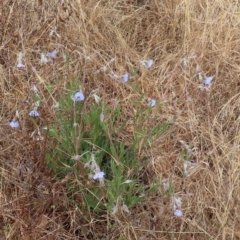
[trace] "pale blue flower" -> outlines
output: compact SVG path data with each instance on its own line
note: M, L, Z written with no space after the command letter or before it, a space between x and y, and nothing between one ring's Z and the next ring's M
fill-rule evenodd
M20 124L19 123L18 121L14 120L13 120L9 123L10 127L14 128L18 128Z
M102 172L98 172L93 175L93 179L95 180L99 179L103 179L105 174L105 173L101 171Z
M156 100L154 99L148 98L148 106L153 107L156 105Z
M56 59L57 57L57 53L60 51L56 50L53 50L55 51L49 52L47 53L47 57L51 58L52 59Z
M153 64L154 62L154 60L150 59L148 60L143 60L142 63L146 68L150 68Z
M205 85L209 85L212 81L213 80L213 76L212 76L205 78L204 83Z
M183 212L180 210L178 209L174 211L174 215L178 217L182 217L183 216Z
M73 99L75 102L79 102L84 101L85 97L82 91L78 91L74 93L76 94L73 95Z
M181 209L182 203L182 199L179 197L175 195L174 194L171 198L171 202L173 209L174 215L178 217L182 217L183 215L183 213Z
M129 78L129 74L127 73L125 73L122 77L122 81L123 83L127 82Z
M154 61L151 59L146 62L146 67L149 68L153 65Z
M40 115L38 111L37 110L33 110L29 112L29 116L39 117Z
M19 68L25 68L25 65L22 63L18 63L16 67Z

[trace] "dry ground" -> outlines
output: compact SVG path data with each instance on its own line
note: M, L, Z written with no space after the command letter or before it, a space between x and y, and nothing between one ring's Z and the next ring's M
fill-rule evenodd
M1 117L0 130L0 180L0 239L155 239L240 239L240 181L239 177L240 163L240 109L240 77L240 5L238 1L192 0L130 0L76 0L68 1L50 0L1 0L0 5L0 77L0 113ZM41 106L42 121L53 122L55 115L51 108L54 97L57 101L64 92L67 84L76 76L80 79L86 96L94 89L99 88L101 98L110 103L113 98L124 108L123 118L130 118L134 107L133 102L142 94L156 99L162 104L161 108L153 108L151 118L158 117L160 123L165 120L171 121L169 129L166 133L152 143L151 158L147 171L149 175L155 175L159 180L170 179L177 195L182 198L183 217L174 216L170 203L170 196L164 195L162 187L156 195L148 198L146 202L131 209L131 214L123 214L113 215L109 213L98 215L92 212L82 212L66 198L66 182L56 178L53 172L47 168L44 154L49 149L54 149L54 145L51 141L37 142L30 137L33 127L28 115L33 103L31 98L30 87L36 85L45 103ZM119 74L125 71L131 72L145 59L154 59L154 65L149 69L140 68L136 76L129 81L138 85L138 93L134 92L129 83L124 84L112 80L110 76L101 71L97 73L111 58L116 58L109 68ZM42 66L39 61L41 52L59 49L58 59ZM192 161L197 165L184 177L183 161L186 156L187 146L191 146ZM200 67L205 76L214 76L212 84L206 88L198 79L196 69ZM17 109L19 113L20 129L11 129L9 124ZM21 50L24 54L26 68L16 69L16 59ZM53 86L53 96L50 95L46 88L47 83ZM57 33L49 38L49 33L55 28ZM125 137L131 138L133 133L129 131ZM62 56L67 52L67 63ZM39 73L39 79L34 69Z

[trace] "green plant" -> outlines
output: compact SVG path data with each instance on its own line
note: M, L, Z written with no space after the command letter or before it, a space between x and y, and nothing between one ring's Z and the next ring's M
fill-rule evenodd
M92 209L97 212L106 209L109 211L115 211L121 206L123 210L129 212L128 208L133 206L144 199L144 185L140 180L140 167L143 160L139 159L137 154L138 150L139 142L143 140L143 145L148 147L148 141L154 136L167 130L167 122L162 126L156 126L147 134L147 129L143 129L141 118L148 116L148 111L139 110L134 121L136 134L132 139L132 143L128 144L118 140L117 136L124 132L126 121L122 121L122 108L119 106L112 110L105 105L102 100L99 104L91 103L91 95L83 102L76 102L71 100L67 92L59 101L60 108L57 114L57 121L50 126L49 133L50 140L54 142L56 147L47 154L48 166L55 171L58 177L62 178L71 176L76 179L78 184L68 184L70 193L81 191L82 193L85 205L88 209ZM73 81L69 87L69 91L72 95L76 86ZM98 174L104 175L104 178L98 176Z

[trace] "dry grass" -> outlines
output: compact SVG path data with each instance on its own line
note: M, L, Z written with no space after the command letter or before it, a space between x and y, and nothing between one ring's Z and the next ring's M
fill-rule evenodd
M122 1L118 0L58 1L3 0L0 4L0 27L1 31L0 72L1 123L0 128L0 180L0 239L118 239L129 239L240 239L239 177L240 163L240 150L239 107L240 103L239 82L240 20L239 16L240 6L237 1L207 1L148 0ZM101 98L110 104L114 98L123 108L123 118L131 120L135 101L143 94L148 97L152 97L163 103L161 109L153 108L150 119L157 117L160 123L166 120L174 119L167 133L154 141L150 151L152 158L146 170L146 179L155 174L160 181L170 178L176 194L182 198L184 216L180 218L175 217L170 206L170 196L163 194L162 187L156 196L149 196L146 202L131 209L131 215L119 214L115 216L109 213L98 215L92 212L84 212L68 201L66 194L66 181L57 179L54 174L46 167L45 154L48 149L54 149L54 144L49 140L38 143L30 137L34 127L28 114L33 104L30 91L31 85L36 84L44 103L41 108L42 119L36 124L40 126L55 121L55 115L51 108L55 98L57 101L66 90L66 85L75 77L80 77L84 92L87 96L93 89L99 88ZM119 75L126 71L133 72L143 59L154 59L154 65L148 70L140 66L136 76L130 80L138 86L138 91L134 91L130 84L118 83L102 72L95 74L114 56L115 60L109 67ZM187 178L183 176L183 168L182 153L187 151L180 142L181 140L194 147L193 161L198 164ZM198 64L207 76L214 75L214 79L208 91L200 89L201 84L196 77L196 68ZM41 51L51 51L59 48L59 54L57 60L42 66L39 61ZM8 126L17 109L19 111L21 127L15 131ZM26 69L15 68L17 56L21 50L24 54ZM196 58L190 59L187 68L183 63L183 59L195 54ZM60 37L55 35L49 39L49 32L56 27ZM131 139L134 134L130 126L124 137ZM47 89L49 83L54 88L51 96ZM63 53L67 54L68 64L63 60ZM81 202L81 193L75 200ZM33 67L38 71L38 77Z

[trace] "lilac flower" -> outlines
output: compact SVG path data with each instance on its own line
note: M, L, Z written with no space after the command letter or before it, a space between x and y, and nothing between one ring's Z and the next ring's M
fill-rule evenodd
M182 208L181 210L182 202L181 198L175 195L174 194L171 198L171 204L173 209L174 215L178 217L182 217L183 215Z
M33 110L29 112L29 116L38 117L40 116L40 114L37 110Z
M146 62L146 67L149 68L153 65L154 61L151 59Z
M95 180L99 179L103 179L105 174L105 173L101 171L102 172L95 173L93 176L94 181Z
M100 168L95 159L95 156L92 152L91 155L90 159L86 164L85 162L84 168L89 168L91 172L89 175L89 178L93 178L95 180L99 180L100 184L103 185L104 185L104 177L105 173L100 170Z
M14 128L18 128L20 124L19 123L17 120L13 120L9 123L10 127Z
M156 100L154 99L148 98L148 106L153 107L156 105Z
M204 83L205 85L209 85L212 81L213 80L213 76L212 76L205 78Z
M19 68L25 68L25 65L21 63L18 63L16 67Z
M150 59L148 60L144 60L140 62L147 68L149 68L153 65L154 61L155 60Z
M178 209L174 211L174 215L178 217L182 217L183 216L183 212L180 210Z
M122 81L123 83L127 82L129 78L129 74L127 73L125 73L122 77Z
M79 102L84 101L85 97L82 91L78 91L74 93L76 94L73 95L73 99L75 102Z
M56 59L57 58L57 54L59 51L57 49L51 52L48 52L47 54L47 58L48 57L51 59Z

